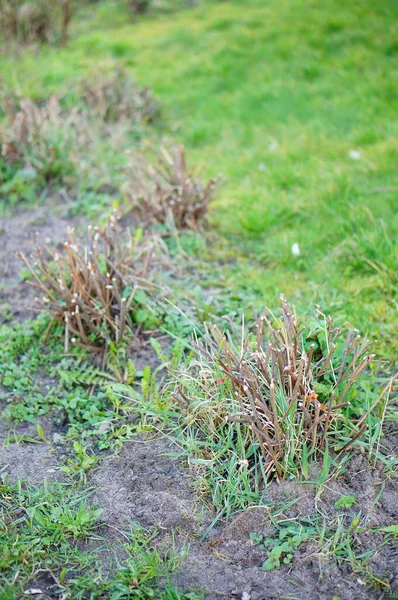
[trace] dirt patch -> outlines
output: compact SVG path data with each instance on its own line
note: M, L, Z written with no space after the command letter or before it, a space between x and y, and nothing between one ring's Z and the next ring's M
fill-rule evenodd
M64 241L67 228L79 223L70 219L66 220L57 215L53 207L48 206L17 213L6 219L2 219L0 230L0 305L3 309L8 306L8 317L12 316L14 320L22 320L33 314L31 309L34 304L34 298L37 293L21 276L21 270L24 264L15 256L15 252L22 251L28 255L32 252L35 238L40 244L55 247Z
M161 439L145 439L138 437L126 443L123 450L119 456L104 461L103 465L93 476L89 483L97 488L92 500L103 508L103 516L106 522L118 527L124 527L130 521L138 521L145 527L157 526L161 531L182 528L187 532L198 527L192 517L197 513L194 493L190 488L190 479L189 472L181 467L178 461L164 455L174 450L168 442Z
M9 446L0 448L0 473L6 475L8 479L11 483L21 480L26 481L32 484L43 484L44 480L52 481L59 480L58 461L57 457L46 444L42 443L20 444L22 443L11 443Z
M33 484L43 484L44 480L53 481L62 479L59 469L61 462L60 452L56 445L43 442L37 432L37 424L27 423L7 425L0 420L0 475L6 475L10 483L19 480L23 480ZM57 441L57 428L51 419L43 417L39 420L45 437L48 442ZM22 441L28 439L32 442Z
M17 424L6 424L0 420L0 476L5 476L11 484L19 480L36 485L41 485L46 481L61 481L65 478L59 468L62 464L64 447L58 444L58 435L57 428L50 419L40 418L46 442L41 439L37 432L37 424L25 423Z
M252 531L267 537L277 536L266 506L257 506L235 516L227 522L219 522L207 537L202 539L216 515L199 502L192 486L191 474L178 457L178 449L165 437L137 436L126 443L118 456L103 457L99 467L89 474L88 487L95 489L91 501L102 508L100 532L105 538L101 543L101 556L104 572L111 574L124 557L121 547L123 536L118 532L128 530L131 522L137 522L146 528L155 527L160 531L154 543L189 547L188 555L174 581L183 590L195 589L204 590L206 600L226 599L261 600L271 599L330 600L335 596L341 600L386 600L398 592L398 548L391 543L382 547L383 537L371 529L398 523L397 491L398 483L392 479L387 481L379 470L370 468L366 459L359 454L353 457L346 471L335 481L330 481L318 492L316 486L288 481L270 484L263 500L274 506L297 500L283 515L294 522L304 517L325 517L328 523L340 514L334 503L343 496L356 496L356 504L346 512L346 525L358 515L368 518L369 531L360 537L356 551L365 552L381 547L371 561L368 569L376 577L389 583L392 594L369 588L362 574L354 573L348 561L342 560L338 566L310 540L306 541L295 551L292 563L266 573L262 568L267 553L249 538ZM7 473L12 481L23 479L38 485L46 479L59 479L61 473L57 470L67 449L55 444L60 425L51 418L41 418L41 423L45 436L52 444L43 443L38 436L36 424L24 423L14 427L15 435L37 439L37 444L7 444L0 449L0 470ZM160 364L149 342L141 339L130 346L127 354L135 359L139 370L148 364L154 369ZM0 439L7 442L9 432L6 426L0 423ZM160 339L163 350L167 350L168 338Z
M268 536L276 535L266 507L256 507L217 527L205 541L200 540L214 516L197 502L188 471L176 457L167 456L176 449L165 439L145 439L141 437L125 445L120 455L105 462L89 481L96 489L93 500L103 508L104 525L109 526L114 536L114 529L127 527L129 521L139 522L145 527L156 526L159 531L158 541L171 544L173 539L178 546L190 543L189 553L175 581L184 590L191 588L203 589L207 600L220 598L262 600L289 598L322 600L337 597L342 600L380 599L381 591L371 591L359 574L354 574L348 562L336 565L314 550L311 540L302 544L295 554L293 563L268 572L261 570L267 554L250 540L249 535L252 531ZM397 486L391 482L385 482L378 471L370 469L363 457L359 456L353 459L345 475L338 480L327 485L321 495L317 495L315 486L288 482L270 485L266 495L266 502L276 503L295 498L299 501L284 513L293 521L303 516L313 517L327 511L329 519L333 518L334 504L342 495L356 495L357 503L349 515L370 515L372 525L381 526L398 522L398 509L396 505ZM393 563L398 550L390 545L384 547L371 562L371 569L375 575L387 579L394 593L398 593L397 567ZM382 541L380 535L368 533L361 541L364 551L377 547ZM374 505L382 486L386 486L379 503ZM394 597L384 593L383 598Z

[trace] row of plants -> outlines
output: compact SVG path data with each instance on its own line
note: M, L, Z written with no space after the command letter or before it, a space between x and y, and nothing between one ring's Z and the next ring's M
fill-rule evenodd
M282 297L279 314L268 310L249 324L227 321L196 328L196 341L183 340L191 356L185 369L173 364L164 394L179 414L178 421L184 449L204 481L216 507L223 513L246 507L254 497L259 497L268 481L299 476L308 477L310 465L316 458L328 462L330 457L343 456L354 448L366 449L370 453L379 446L383 423L393 391L394 377L375 390L368 386L376 365L369 343L355 330L343 330L317 308L315 319L299 320L294 308ZM73 344L90 352L105 353L151 326L150 313L157 314L151 325L161 329L165 312L157 309L166 292L156 274L155 250L160 252L149 232L146 238L139 228L134 235L122 229L114 215L103 229L89 227L84 243L71 231L69 239L55 254L38 245L34 261L21 255L32 276L30 283L38 290L40 309L58 323L57 334L63 333L65 353ZM111 386L113 392L132 399L129 389Z
M0 195L6 207L22 202L32 202L40 196L56 196L60 191L69 198L87 194L90 189L106 191L117 198L121 210L143 225L172 222L179 228L199 229L206 219L208 206L221 182L219 177L202 182L194 170L188 166L184 147L179 145L157 149L153 143L147 143L131 152L132 135L137 136L139 141L149 124L156 123L159 116L159 106L148 89L138 87L125 70L117 68L110 75L81 80L65 94L35 101L2 91L4 119L0 125ZM108 165L110 147L118 158L110 174ZM118 129L115 136L115 125Z
M362 442L374 410L383 415L393 386L390 381L371 402L361 391L362 382L369 372L374 359L367 342L354 330L344 331L318 310L315 321L302 322L286 301L282 299L280 316L267 311L249 326L226 323L222 329L209 323L200 342L194 346L194 356L188 372L175 375L178 399L188 424L185 430L193 455L203 457L213 479L225 476L225 463L232 474L238 466L242 484L258 490L271 478L291 476L308 469L308 462L329 448L343 452ZM94 352L106 352L111 342L116 345L150 325L149 311L156 312L157 299L167 295L156 272L167 250L151 227L155 223L165 224L178 230L204 229L209 206L219 182L216 177L204 183L188 168L184 148L176 145L170 150L149 148L154 160L148 160L148 154L131 159L129 204L124 211L139 227L132 232L113 214L104 227L89 226L84 240L71 230L61 249L54 250L37 245L32 257L20 254L38 293L37 306L64 327L64 348L66 353L72 343ZM92 82L80 81L72 94L80 99L73 109L68 106L68 98L52 98L42 102L10 97L6 105L7 121L2 130L2 170L34 171L47 183L65 175L68 152L62 144L54 143L52 136L65 132L72 146L77 144L92 116L98 125L95 135L106 135L108 123L150 121L156 112L150 92L136 87L124 71L117 71L113 76ZM158 314L153 322L158 325L162 318ZM233 493L236 500L240 494L235 488Z
M86 9L90 10L90 5L97 0L86 0L85 4L73 0L16 0L0 0L0 31L3 38L9 42L14 42L19 45L31 44L58 43L63 46L67 43L70 34L71 24L79 9L86 4ZM127 17L135 17L147 12L155 3L151 0L123 0L114 9L119 11ZM171 10L189 5L189 2L175 0L171 2L165 2L164 8Z
M372 441L380 440L382 423L393 388L393 380L384 384L378 392L364 391L375 358L367 342L354 330L344 331L317 309L315 319L300 320L291 306L282 298L279 315L267 310L250 323L223 322L198 329L199 340L191 346L192 356L188 370L171 374L173 402L177 401L184 421L184 444L214 488L213 502L220 507L228 496L228 511L247 502L248 494L242 490L259 492L270 479L296 476L307 473L309 462L329 451L343 453L363 444L366 436L376 436ZM159 274L168 251L163 237L172 231L204 230L210 205L220 183L219 177L203 182L188 165L184 148L179 146L157 150L152 144L145 152L131 155L125 167L127 192L121 219L114 215L102 226L89 226L83 238L71 230L62 247L54 251L38 244L32 256L19 255L30 275L32 284L37 290L37 305L63 332L65 353L75 344L87 351L106 354L111 345L118 346L147 328L161 326L166 313L158 305L168 293ZM150 90L138 87L124 70L116 69L112 75L78 81L65 95L37 101L5 93L5 121L1 129L2 155L0 163L3 180L0 191L6 198L13 196L10 190L21 173L30 176L45 189L54 184L67 184L81 156L71 157L81 147L87 152L87 141L109 136L109 131L122 122L130 132L133 125L156 121L159 110ZM221 478L232 483L226 495L227 484L220 494L216 481ZM122 224L130 220L135 224L132 231ZM380 416L374 432L374 414ZM155 224L167 227L154 232Z

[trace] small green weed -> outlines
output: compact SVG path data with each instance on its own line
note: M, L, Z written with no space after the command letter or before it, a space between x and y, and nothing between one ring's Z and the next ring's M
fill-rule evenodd
M117 598L126 599L149 600L156 597L160 600L167 600L172 597L172 589L160 590L157 585L159 578L166 578L178 569L186 556L187 548L177 552L173 546L166 548L150 546L157 534L156 530L148 532L137 524L127 536L131 540L123 546L128 556L124 564L118 571L115 581L114 586L118 593Z
M338 510L343 509L348 509L355 505L357 502L357 498L354 496L348 495L344 495L346 496L341 496L335 503L334 507Z
M95 455L88 452L86 447L83 447L79 442L75 441L73 444L73 453L72 457L68 457L64 465L62 465L61 470L62 471L72 478L78 478L81 482L86 483L86 474L93 466L98 461Z
M275 538L266 537L260 534L250 533L250 539L261 548L267 551L267 559L262 566L263 570L267 571L278 568L283 564L288 564L292 562L294 556L294 552L299 548L302 543L311 539L316 530L315 526L299 522L283 522L279 524L278 536Z

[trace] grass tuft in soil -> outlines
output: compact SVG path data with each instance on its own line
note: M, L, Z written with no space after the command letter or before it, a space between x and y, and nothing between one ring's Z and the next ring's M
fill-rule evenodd
M182 444L192 460L204 473L204 484L218 510L229 512L256 501L269 480L301 476L308 479L311 463L319 458L327 470L331 452L335 456L344 455L355 447L369 448L369 437L379 440L383 418L391 395L394 377L379 389L370 389L367 384L374 355L369 352L369 344L354 330L344 331L318 309L314 320L300 321L294 309L282 297L280 315L276 316L269 311L258 318L253 332L243 325L240 331L231 324L232 332L222 333L218 326L208 326L207 337L197 345L197 358L183 375L177 376L177 395L185 413Z
M179 145L168 150L161 148L158 152L152 147L151 152L155 160L151 163L143 160L133 162L130 171L130 194L133 205L132 212L138 216L143 223L147 225L155 223L168 223L180 229L191 229L198 230L205 224L210 203L220 182L215 178L209 179L206 183L202 183L197 177L194 171L188 168L184 146Z
M63 255L57 251L53 254L49 249L38 246L32 262L23 253L19 256L28 268L33 278L32 283L42 296L38 300L46 313L59 322L63 322L65 326L65 352L67 352L71 341L93 351L106 347L111 340L118 344L137 323L137 318L134 314L141 306L135 297L142 298L143 289L153 287L147 277L152 249L150 245L141 242L142 230L137 230L134 238L118 228L116 219L113 215L104 228L93 227L89 226L86 243L82 243L73 232L69 230L69 241L65 242Z
M117 544L122 558L117 564L110 554L102 556L101 509L90 505L87 495L74 491L67 485L55 484L39 486L27 485L22 482L11 484L4 480L0 482L0 539L2 550L0 562L0 589L2 600L16 600L24 596L33 595L48 598L61 596L76 599L86 598L97 599L103 598L149 600L155 598L162 600L200 600L195 593L184 595L170 581L170 575L180 567L186 555L186 548L178 551L172 546L166 547L154 542L157 535L157 529L146 530L137 524L132 524L130 531L120 532Z

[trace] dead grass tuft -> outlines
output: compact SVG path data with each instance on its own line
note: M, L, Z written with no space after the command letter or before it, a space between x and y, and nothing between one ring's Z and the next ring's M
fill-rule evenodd
M67 41L69 24L71 16L70 0L63 0L58 5L54 1L48 0L0 0L0 31L4 39L10 41L14 41L20 44L45 43L52 42L59 37L62 44Z
M83 116L77 109L67 112L62 107L57 96L52 96L49 100L38 104L27 98L19 100L18 107L14 110L10 100L8 115L5 123L0 130L1 155L7 164L11 165L15 164L22 168L32 168L47 182L63 182L73 171L73 157L74 149L80 144L86 143L88 132L86 121Z
M178 229L189 229L198 230L205 224L209 206L219 183L218 179L211 179L204 183L197 178L193 170L188 168L184 146L179 145L174 147L169 151L162 147L159 152L151 147L151 152L155 159L152 163L145 160L133 164L130 169L130 197L133 204L133 211L144 224L165 223L172 221Z
M203 458L217 462L220 456L234 456L238 453L239 464L244 466L250 478L265 481L275 476L280 479L293 474L308 472L308 461L329 449L339 452L349 450L363 435L368 427L368 418L377 405L385 403L391 390L391 382L369 402L361 385L362 377L374 358L367 341L361 338L356 330L344 331L318 310L315 321L304 323L299 321L294 309L282 298L280 315L276 317L269 311L257 320L254 335L245 328L235 334L223 334L217 326L209 326L205 342L198 345L198 359L191 372L182 378L179 396L186 410L188 427L201 433L191 434L202 442L197 443Z
M128 0L127 4L129 9L132 14L137 15L145 13L149 8L151 4L151 0Z
M90 350L100 350L111 340L118 343L134 325L133 311L135 297L137 290L151 287L146 279L151 257L151 245L140 241L140 229L135 237L119 231L116 220L113 216L104 229L89 226L86 239L83 243L75 234L73 230L68 230L68 240L64 243L62 252L56 251L37 245L32 260L20 252L19 256L28 268L33 278L32 285L40 292L41 297L37 299L42 309L54 319L65 324L65 351L71 340Z
M106 75L99 75L90 79L83 79L78 86L77 94L85 107L89 109L89 114L104 122L115 122L123 119L127 119L135 123L147 123L153 121L159 113L159 107L153 97L150 88L139 87L124 68L118 68L113 72Z

